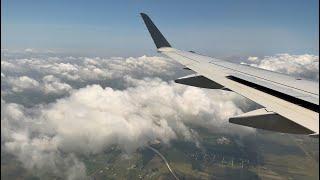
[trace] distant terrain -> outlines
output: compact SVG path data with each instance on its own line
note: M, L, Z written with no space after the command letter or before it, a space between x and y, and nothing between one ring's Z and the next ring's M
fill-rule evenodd
M319 140L303 136L282 134L264 131L260 131L254 135L242 137L223 134L217 134L210 132L206 129L193 127L199 134L200 147L190 141L177 140L173 141L169 146L156 143L150 145L160 151L166 157L179 179L284 179L319 179ZM115 146L106 150L100 154L80 157L87 167L87 174L90 175L89 179L174 179L159 156L149 149L142 148L130 155L122 153L119 148ZM39 179L21 167L18 162L11 156L5 155L1 151L1 179ZM55 179L56 177L47 176L47 179Z

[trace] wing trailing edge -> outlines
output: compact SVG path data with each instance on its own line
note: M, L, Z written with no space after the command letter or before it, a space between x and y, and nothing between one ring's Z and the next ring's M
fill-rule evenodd
M222 89L225 87L201 75L196 74L192 74L192 75L185 76L177 79L174 81L177 83L187 85L201 88L214 89Z
M229 118L229 122L232 123L245 126L262 129L280 132L284 133L301 134L310 134L314 133L314 132L278 114L274 112L270 111L269 112L266 108L263 108L259 109L242 114L241 115Z

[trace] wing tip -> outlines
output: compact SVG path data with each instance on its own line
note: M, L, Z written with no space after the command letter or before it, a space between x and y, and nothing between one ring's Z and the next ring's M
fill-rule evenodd
M146 13L142 12L140 12L140 15L143 16L148 16Z
M150 17L146 14L142 12L140 14L151 36L155 44L158 49L162 47L172 47L163 35L152 21Z

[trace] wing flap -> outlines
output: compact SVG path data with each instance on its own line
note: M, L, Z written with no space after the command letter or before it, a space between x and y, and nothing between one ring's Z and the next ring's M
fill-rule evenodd
M221 85L201 75L195 74L191 74L193 75L190 75L176 79L175 82L181 84L197 87L203 88L214 89L222 89L225 87Z
M314 132L310 130L274 112L268 110L264 108L263 108L256 110L245 113L238 116L233 117L229 119L229 122L240 125L257 128L262 129L275 131L284 133L301 134L310 134Z

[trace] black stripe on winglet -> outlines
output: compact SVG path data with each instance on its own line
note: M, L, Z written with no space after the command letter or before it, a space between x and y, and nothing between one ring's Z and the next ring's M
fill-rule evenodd
M158 49L162 47L171 47L171 46L159 30L154 24L150 18L146 14L142 13L140 13L149 32L155 44Z

